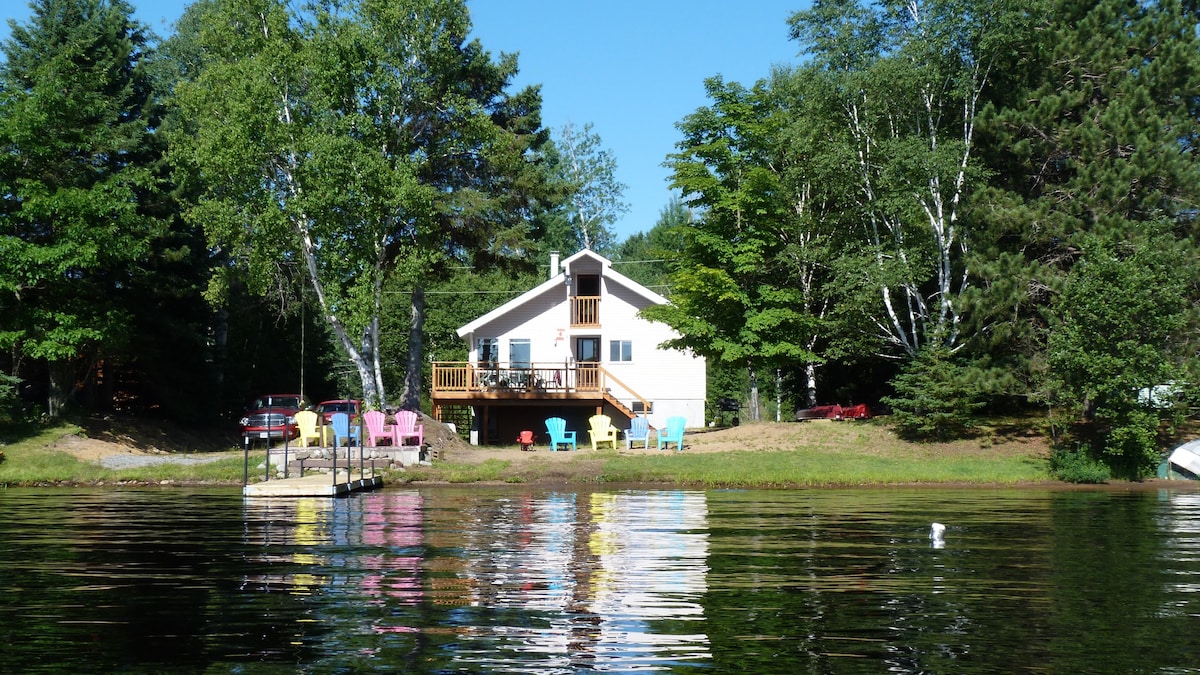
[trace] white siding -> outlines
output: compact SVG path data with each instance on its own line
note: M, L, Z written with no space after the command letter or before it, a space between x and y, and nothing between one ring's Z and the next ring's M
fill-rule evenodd
M569 299L579 275L602 274L609 269L601 258L584 256L573 260L569 271L573 282L550 285L512 305L508 310L475 327L473 333L463 336L470 340L471 361L477 360L476 346L479 338L492 337L499 339L499 353L502 361L507 361L510 339L526 339L530 341L531 360L537 364L565 363L571 359L575 337L600 337L601 364L624 384L652 403L651 424L663 427L668 416L683 415L689 427L702 427L705 422L706 377L704 360L687 353L659 348L659 344L676 336L669 327L642 319L636 314L651 302L646 293L640 293L607 276L601 281L600 328L571 328ZM610 343L614 340L629 340L632 344L632 360L628 362L610 362ZM619 387L610 385L611 393L631 408L634 397Z

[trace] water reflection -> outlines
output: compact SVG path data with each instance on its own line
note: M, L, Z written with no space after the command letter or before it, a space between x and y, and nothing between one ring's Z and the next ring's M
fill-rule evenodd
M418 491L388 491L349 500L267 500L247 505L249 541L261 550L255 563L287 571L247 576L246 586L304 595L319 591L327 597L346 595L345 602L370 607L360 625L364 639L355 642L358 655L373 656L394 648L407 649L402 636L434 633L456 639L454 660L494 671L529 671L531 661L541 664L539 672L571 671L581 668L641 668L709 659L707 639L702 630L678 631L682 621L697 626L702 621L707 567L706 501L702 492L563 493L507 495L483 501L452 493L430 501ZM431 613L439 617L436 627L429 624Z
M1200 495L1194 492L959 490L686 491L540 492L522 489L386 490L347 499L245 500L231 491L7 490L0 500L0 634L17 637L0 646L0 672L491 672L564 673L597 670L670 670L674 672L1200 672L1195 638L1200 628ZM944 548L931 546L931 522L947 524Z

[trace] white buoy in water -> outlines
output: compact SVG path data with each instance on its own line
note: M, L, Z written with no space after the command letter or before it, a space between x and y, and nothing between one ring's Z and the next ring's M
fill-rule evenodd
M931 526L929 537L934 548L942 548L944 545L944 539L945 525L935 522Z

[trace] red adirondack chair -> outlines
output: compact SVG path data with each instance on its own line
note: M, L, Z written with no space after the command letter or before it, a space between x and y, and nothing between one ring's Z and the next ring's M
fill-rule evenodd
M521 451L528 451L532 450L535 443L535 437L533 432L529 430L522 430L517 437L517 441L521 447Z

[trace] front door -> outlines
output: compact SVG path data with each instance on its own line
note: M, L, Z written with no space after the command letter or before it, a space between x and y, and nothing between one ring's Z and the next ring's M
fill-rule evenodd
M575 344L575 358L577 366L577 388L582 391L595 391L599 390L600 337L577 337Z

